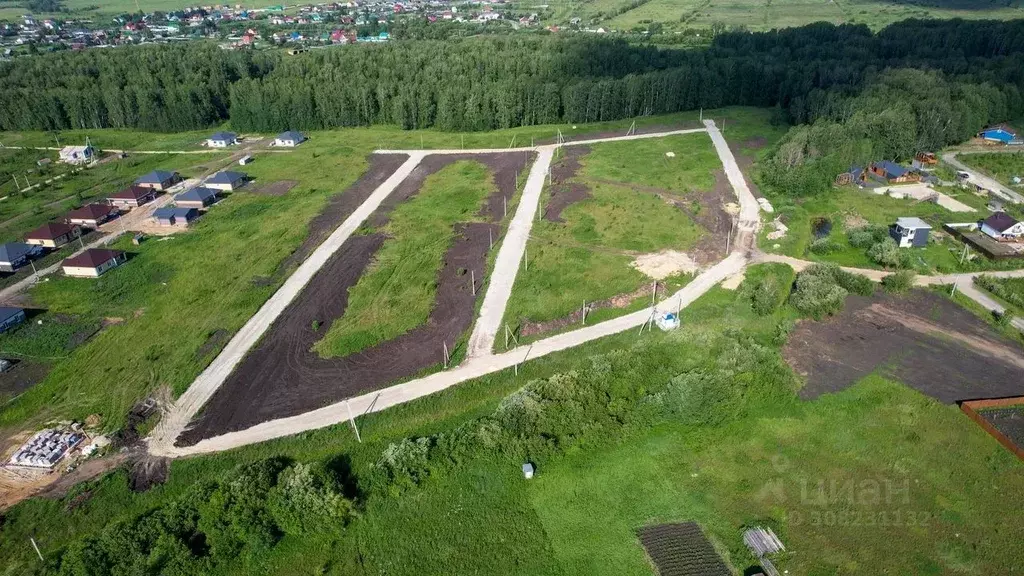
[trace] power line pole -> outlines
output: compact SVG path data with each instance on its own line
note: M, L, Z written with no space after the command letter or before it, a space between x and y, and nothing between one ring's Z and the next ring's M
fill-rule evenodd
M350 404L348 400L346 400L346 407L350 423L355 433L358 442L361 443L361 437L350 408Z
M41 562L45 561L33 537L30 537L30 541Z

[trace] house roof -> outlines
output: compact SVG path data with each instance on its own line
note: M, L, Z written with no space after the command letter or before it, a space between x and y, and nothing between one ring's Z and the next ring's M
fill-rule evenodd
M153 217L160 219L181 218L188 220L197 217L199 213L197 209L193 208L177 207L164 207L158 209L153 212Z
M169 180L175 176L174 172L158 170L155 170L137 179L135 184L141 184L145 183L150 184L160 184Z
M984 220L983 224L988 226L998 232L1004 232L1014 226L1019 222L1004 212L1000 211L994 213Z
M52 222L43 225L27 234L25 238L32 239L40 239L53 240L72 231L74 227L63 223L53 223Z
M67 219L98 219L107 216L115 210L113 207L105 204L92 203L71 211L67 215Z
M217 191L204 187L199 186L191 189L176 196L176 201L204 201L208 199L215 198L217 195Z
M248 176L244 173L229 171L222 171L215 174L206 180L207 183L220 184L231 184L244 179Z
M925 221L918 217L898 217L895 224L904 229L931 229L932 227Z
M911 170L890 161L884 160L883 161L874 163L875 166L883 170L888 178L897 178L903 176Z
M142 198L153 195L155 193L152 189L136 186L130 186L129 188L112 194L108 196L108 199L123 199L139 200Z
M287 131L278 135L276 139L283 140L289 140L300 141L305 139L305 136L301 133L297 131Z
M31 252L35 247L26 243L16 242L11 242L0 245L0 262L5 262L10 263L15 261Z
M11 318L23 312L23 308L12 307L8 307L4 306L0 308L0 323L5 322Z
M213 134L210 138L210 140L221 141L229 141L234 140L238 137L235 133L231 132L225 132L221 131Z
M114 250L90 248L79 254L63 261L63 266L96 268L111 260L123 256L125 252Z

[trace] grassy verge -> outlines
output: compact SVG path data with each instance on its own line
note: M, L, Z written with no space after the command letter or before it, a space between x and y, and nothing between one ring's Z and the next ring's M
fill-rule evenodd
M456 223L478 220L477 213L486 197L496 188L487 167L474 161L460 161L447 166L426 179L421 190L410 200L396 207L392 213L388 224L380 231L388 236L371 266L349 293L349 303L344 315L333 323L324 338L317 343L316 350L323 356L344 356L394 338L426 322L435 303L438 271L454 238Z
M965 163L993 177L1005 185L1014 186L1020 189L1021 184L1013 182L1012 177L1024 179L1024 152L1013 152L1009 153L989 153L963 154L958 158Z

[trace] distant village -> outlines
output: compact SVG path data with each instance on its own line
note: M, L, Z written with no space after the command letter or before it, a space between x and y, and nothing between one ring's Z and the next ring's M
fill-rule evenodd
M63 49L80 50L92 47L108 47L129 44L166 43L202 39L218 40L223 48L232 49L286 45L293 50L315 47L367 42L385 42L390 40L390 27L403 20L427 23L448 22L506 25L512 28L539 27L538 14L516 14L504 0L493 2L455 2L410 0L401 2L372 0L297 6L275 6L248 10L240 5L196 6L179 11L121 15L103 22L86 19L37 18L27 13L17 22L0 22L0 57L9 58L43 49Z

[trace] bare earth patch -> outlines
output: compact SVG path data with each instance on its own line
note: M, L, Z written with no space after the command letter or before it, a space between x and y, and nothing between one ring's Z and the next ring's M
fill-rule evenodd
M281 196L285 194L299 183L297 180L282 180L261 185L254 187L249 191L252 193L273 196Z
M631 262L631 266L652 279L659 280L682 273L693 274L699 271L699 266L690 256L683 252L672 250L666 250L655 253L640 255Z

